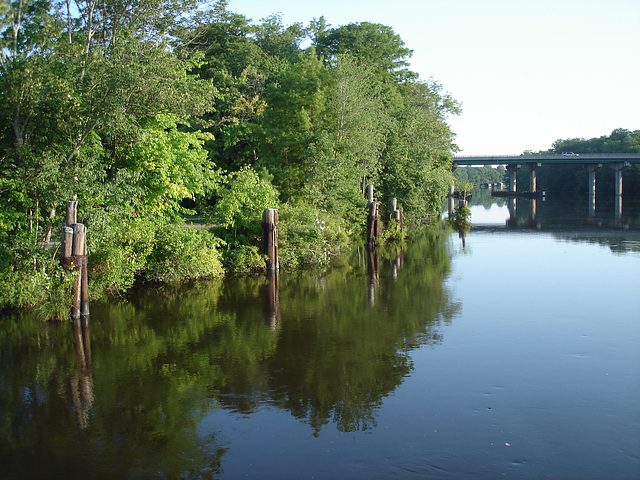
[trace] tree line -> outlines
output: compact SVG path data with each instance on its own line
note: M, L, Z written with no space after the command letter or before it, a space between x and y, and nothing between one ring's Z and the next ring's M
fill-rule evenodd
M69 279L60 268L50 244L59 236L65 200L78 199L80 220L88 226L91 289L93 297L127 292L136 281L177 281L254 268L263 262L258 249L261 210L270 206L281 209L281 263L285 268L326 263L363 232L366 216L364 193L367 184L375 184L377 200L386 205L395 196L408 222L419 225L439 210L451 179L451 152L456 149L446 116L459 113L459 104L434 80L422 80L409 69L410 51L391 27L365 22L333 27L322 18L286 26L277 14L256 23L229 10L227 0L204 5L197 0L102 0L2 0L0 8L0 307L27 307L67 298ZM213 228L183 228L186 216Z
M453 173L458 184L471 183L477 186L484 183L504 183L508 176L506 168L502 165L495 167L486 164L485 166L479 167L468 166L456 168Z

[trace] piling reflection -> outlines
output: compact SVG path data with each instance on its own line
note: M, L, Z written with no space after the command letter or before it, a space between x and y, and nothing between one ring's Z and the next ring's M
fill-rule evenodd
M375 292L379 285L379 255L376 247L371 248L367 248L367 256L368 260L367 264L367 268L369 280L368 297L370 307L375 305Z
M511 228L516 227L518 223L517 216L517 198L508 198L508 207L509 217L506 221L506 226Z
M539 229L541 225L537 220L537 213L538 201L535 197L527 200L529 204L529 215L527 220L525 224L526 228L533 229Z
M615 206L615 220L621 225L623 224L622 219L623 203L623 199L621 195L617 195L614 200Z
M404 263L404 249L401 245L398 250L397 255L393 258L392 263L392 278L397 281L399 270L403 267Z
M71 398L76 414L76 419L78 426L82 429L88 428L89 422L89 413L92 407L94 399L91 357L91 351L89 325L88 317L84 316L72 320L72 328L78 360L79 370L71 374L69 378L69 383L71 394Z
M267 282L262 288L263 307L265 322L271 329L275 329L280 324L280 310L279 287L279 272L277 271L267 273Z

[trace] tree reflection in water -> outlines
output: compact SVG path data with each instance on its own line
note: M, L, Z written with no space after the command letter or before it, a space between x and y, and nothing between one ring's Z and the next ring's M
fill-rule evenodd
M444 230L430 229L406 246L377 251L365 263L355 258L347 265L321 273L282 274L278 277L226 278L192 286L140 291L127 302L92 306L90 342L88 325L74 325L73 336L64 326L43 324L28 318L3 319L0 340L0 407L3 414L0 429L0 468L14 477L113 478L151 476L165 478L213 477L220 471L225 451L215 434L203 437L197 428L206 414L220 407L249 415L263 404L272 405L309 424L316 435L330 421L342 432L376 428L376 408L412 371L409 351L421 345L439 342L438 325L453 318L458 308L443 284L451 268Z

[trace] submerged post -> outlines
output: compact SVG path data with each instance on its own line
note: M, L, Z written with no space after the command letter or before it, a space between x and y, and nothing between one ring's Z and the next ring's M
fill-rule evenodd
M262 220L262 253L267 256L266 263L267 272L276 272L279 270L278 247L278 237L279 221L278 210L270 208L264 210Z

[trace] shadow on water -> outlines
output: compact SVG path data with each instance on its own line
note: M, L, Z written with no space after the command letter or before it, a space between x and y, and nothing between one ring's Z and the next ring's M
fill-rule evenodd
M92 306L91 322L58 325L44 324L30 317L8 317L0 319L0 468L4 478L214 478L221 472L226 448L214 432L203 435L197 427L207 414L220 408L246 416L267 404L309 424L315 436L330 421L342 432L376 428L376 407L412 372L411 349L441 342L438 326L451 320L460 308L451 298L444 282L451 270L446 231L433 229L417 237L411 244L382 251L355 250L349 266L319 274L280 275L275 277L225 278L191 286L139 291L127 301Z

